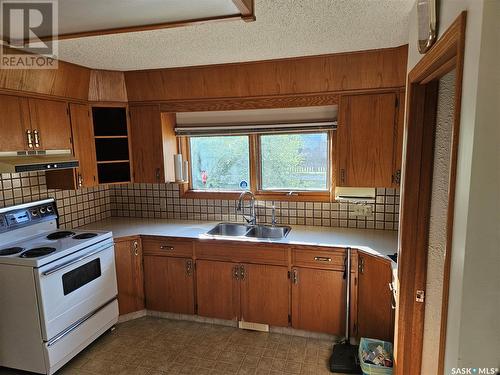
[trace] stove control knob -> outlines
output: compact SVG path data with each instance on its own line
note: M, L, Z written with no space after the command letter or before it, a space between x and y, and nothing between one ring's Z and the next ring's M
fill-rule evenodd
M38 211L37 210L33 210L32 209L31 214L33 217L37 217L38 215Z
M49 213L53 212L53 207L51 206L47 206L46 211L47 209L48 214Z
M40 212L41 214L45 214L46 212L46 208L45 207L41 207L40 210Z

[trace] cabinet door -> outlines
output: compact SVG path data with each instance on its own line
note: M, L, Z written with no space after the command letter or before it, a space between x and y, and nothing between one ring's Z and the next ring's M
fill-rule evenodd
M192 260L185 258L178 258L158 256L144 256L144 265L145 291L146 307L151 310L168 312L186 314L194 314L194 286L193 277L194 269Z
M222 262L202 260L196 261L197 295L198 315L208 317L232 320L239 320L239 289L240 285L238 277L239 269L239 265L231 262Z
M29 99L30 114L31 120L31 125L33 132L37 132L39 146L38 149L45 150L63 150L72 149L71 134L71 127L70 123L68 105L64 102L36 99Z
M358 293L358 337L363 337L374 338L392 342L394 333L394 311L391 306L392 300L391 292L389 288L389 284L392 280L392 273L389 261L372 256L359 253L359 271L358 276L359 280Z
M343 278L343 272L339 271L301 268L292 269L292 327L297 329L327 333L344 336L345 308L345 282Z
M241 320L250 322L266 324L277 326L288 326L289 300L289 288L288 271L287 267L264 265L245 264L240 266L241 294Z
M132 241L120 241L115 243L115 259L117 279L119 309L120 315L126 314L144 309L143 275L142 260L142 252L140 240L134 240Z
M337 186L366 187L392 187L392 181L394 161L395 137L397 121L396 108L397 104L397 95L393 93L386 93L382 94L354 95L341 97L337 137L337 146L336 150L338 155L337 178Z
M27 104L27 100L16 96L0 95L0 152L5 151L14 151L30 149L28 145L28 137L27 132L30 128L29 109Z
M131 127L131 144L133 159L134 181L138 183L151 183L168 182L168 180L173 180L172 174L173 164L173 156L176 152L176 140L174 130L174 124L161 119L166 117L161 114L158 106L130 107Z
M71 127L73 136L74 152L75 156L79 161L79 167L77 170L78 176L77 180L79 187L90 187L97 186L97 167L95 147L93 127L90 115L90 109L88 105L70 104Z

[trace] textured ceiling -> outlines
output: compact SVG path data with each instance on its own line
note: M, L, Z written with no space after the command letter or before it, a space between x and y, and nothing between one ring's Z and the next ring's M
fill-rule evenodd
M101 36L59 41L59 56L63 60L94 68L121 70L130 70L186 66L258 60L392 47L408 43L408 14L415 0L256 0L256 22L246 22L241 21L221 22L180 28Z

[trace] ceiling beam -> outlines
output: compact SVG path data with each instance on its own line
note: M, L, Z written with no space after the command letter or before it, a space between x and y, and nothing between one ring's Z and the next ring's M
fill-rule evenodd
M255 21L256 17L255 18L254 7L254 0L233 0L233 2L240 12L241 13L241 17L244 21L248 22Z

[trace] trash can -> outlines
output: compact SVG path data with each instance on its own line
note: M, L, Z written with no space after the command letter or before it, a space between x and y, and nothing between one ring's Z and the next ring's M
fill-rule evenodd
M381 346L389 355L391 361L393 361L393 347L391 343L380 340L367 338L361 338L358 353L360 365L364 375L392 375L393 371L393 367L389 367L368 363L363 360L363 352L369 353L375 351L378 346Z

